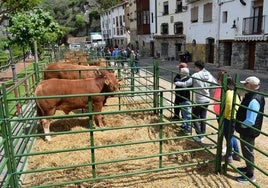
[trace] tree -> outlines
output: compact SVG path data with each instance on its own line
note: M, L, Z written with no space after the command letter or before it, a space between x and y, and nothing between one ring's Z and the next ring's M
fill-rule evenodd
M96 0L96 1L100 6L101 9L105 10L112 7L113 6L119 3L125 1L123 0Z
M17 12L21 12L30 10L34 7L40 4L40 0L1 0L0 3L0 22L1 24L3 20L8 17L9 14L13 14Z
M45 12L41 9L35 9L33 10L28 12L22 13L18 13L10 17L10 26L8 27L8 31L11 35L10 39L11 43L16 44L24 48L27 47L31 47L34 41L35 41L40 45L38 46L45 45L52 45L57 43L62 34L59 24L55 22L53 17L47 12Z

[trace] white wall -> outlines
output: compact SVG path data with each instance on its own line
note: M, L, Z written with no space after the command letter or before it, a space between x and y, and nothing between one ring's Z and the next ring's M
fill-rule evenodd
M204 44L206 43L206 39L209 37L216 39L217 38L218 18L218 5L216 1L215 0L211 0L209 1L197 1L196 3L188 4L187 18L186 19L184 23L185 25L186 43L192 43L193 39L195 39L197 44ZM213 1L212 10L212 22L203 22L203 5ZM194 23L191 23L191 8L198 6L198 22Z

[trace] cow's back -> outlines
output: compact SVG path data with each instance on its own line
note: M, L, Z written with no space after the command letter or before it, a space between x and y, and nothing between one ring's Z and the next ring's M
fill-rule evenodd
M50 63L47 67L44 73L44 80L55 78L62 79L81 79L94 78L99 77L100 74L98 66L87 66L71 64L63 63Z

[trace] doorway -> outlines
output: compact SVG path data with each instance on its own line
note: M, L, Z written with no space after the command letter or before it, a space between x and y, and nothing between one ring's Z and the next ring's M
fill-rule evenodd
M212 63L213 65L214 61L214 51L215 39L213 38L207 38L206 51L206 56L205 58L208 63Z
M249 42L248 45L248 51L249 49L248 56L249 54L248 63L248 69L252 70L254 69L255 61L255 55L256 43L254 42Z

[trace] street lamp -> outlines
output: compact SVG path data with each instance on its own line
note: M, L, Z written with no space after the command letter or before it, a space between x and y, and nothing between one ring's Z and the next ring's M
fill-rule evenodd
M10 57L10 64L12 71L13 82L16 82L17 81L17 77L16 70L13 57L12 49L10 44L8 44L8 49ZM8 18L4 20L3 23L3 24L5 28L5 33L8 40L10 41L10 36L9 36L7 28L8 28L9 24L9 18Z

